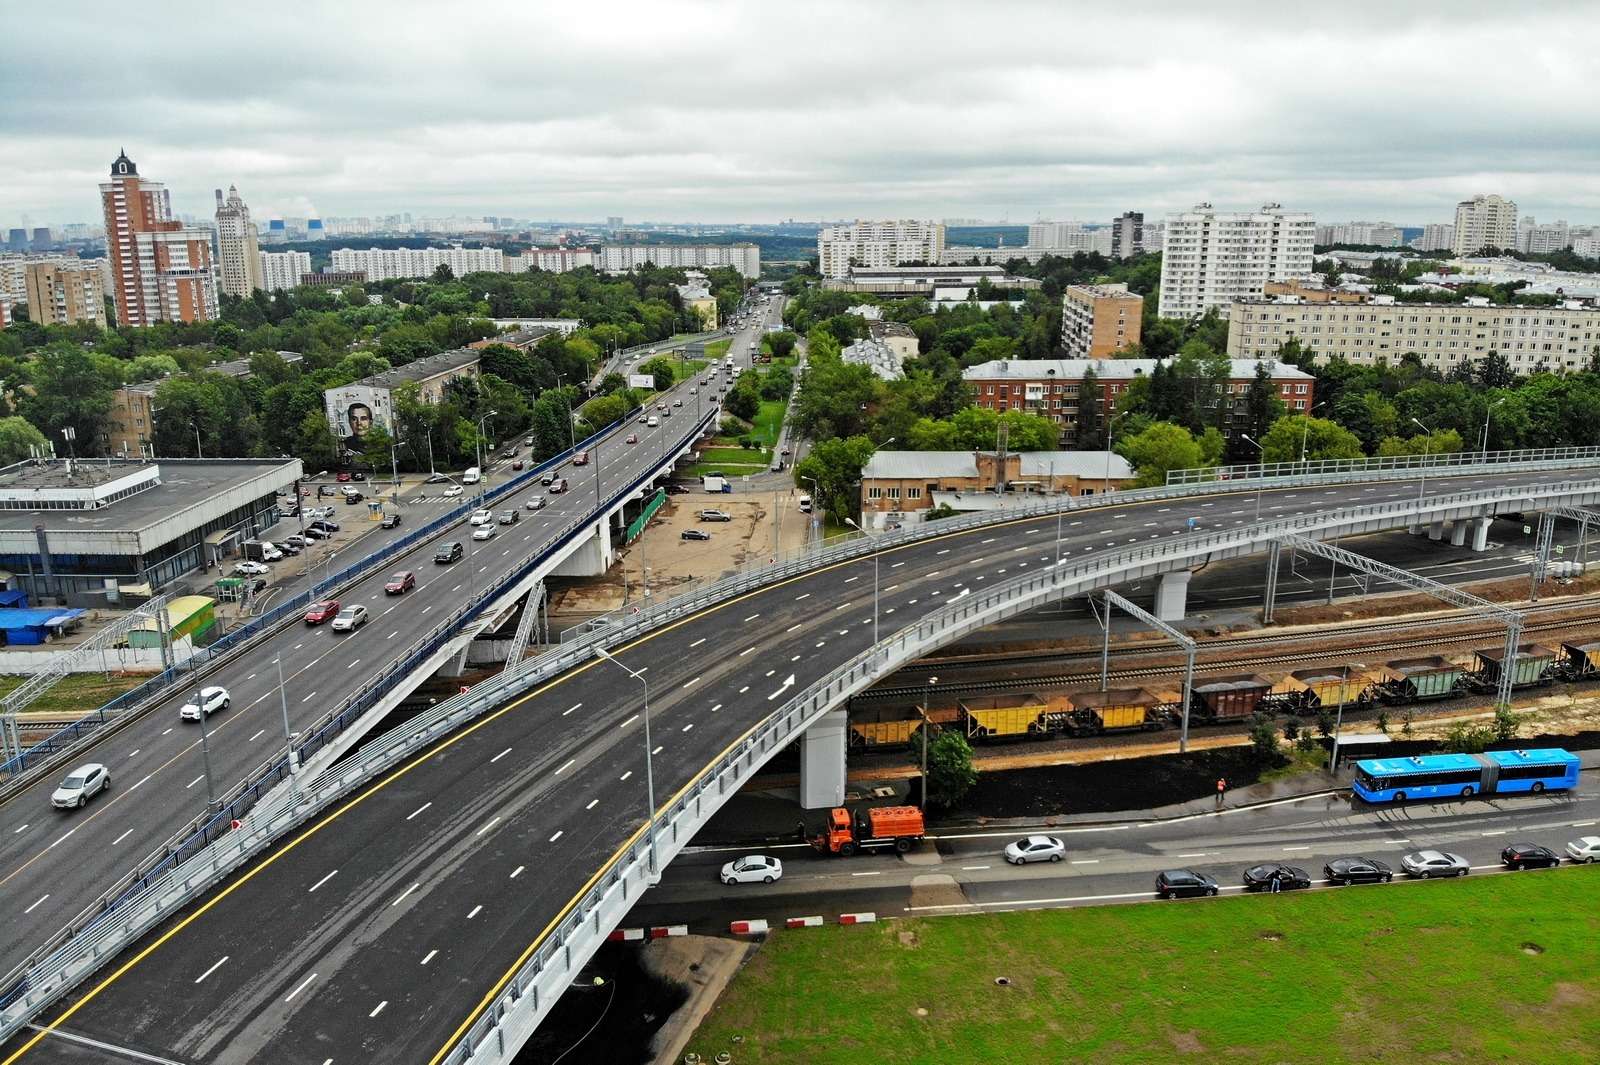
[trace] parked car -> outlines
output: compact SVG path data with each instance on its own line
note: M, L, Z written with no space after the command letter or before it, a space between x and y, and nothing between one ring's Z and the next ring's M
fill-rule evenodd
M497 533L497 527L493 524L485 524L479 526L473 531L472 538L475 541L486 541L494 537Z
M314 522L313 524L307 526L304 535L307 538L311 540L323 540L332 537L330 533L318 527Z
M307 538L300 534L291 534L279 543L283 545L288 545L301 550L309 546L309 542Z
M528 435L523 442L523 446L531 448L534 444L534 437Z
M363 494L358 491L347 494L344 499L345 505L352 505L360 503L364 500Z
M339 494L347 499L351 496L360 494L359 489L350 484L340 485Z
M367 609L360 604L344 607L331 622L331 629L336 632L351 632L365 624L369 616Z
M564 478L557 478L550 483L549 490L550 495L560 494L568 490L568 481Z
M1511 844L1502 850L1501 857L1503 864L1512 869L1546 868L1560 865L1560 856L1549 847L1525 842Z
M542 509L546 504L545 498L541 496L534 496L526 501L524 505L525 509L529 511L536 511Z
M413 571L403 570L393 574L385 586L385 594L394 595L403 594L415 587L416 580Z
M446 488L442 494L444 498L452 498L464 495L464 488L460 485L452 485Z
M343 483L351 481L351 474L347 471L340 471L336 476L336 480L341 483Z
M297 556L301 553L304 542L296 535L273 542L280 554L287 556Z
M1065 854L1065 845L1059 838L1043 835L1032 835L1006 845L1002 853L1006 861L1015 865L1019 865L1042 861L1057 862L1061 861Z
M732 522L732 515L719 509L701 509L697 515L699 520L710 522Z
M520 521L520 512L514 508L509 508L500 512L497 520L500 525L512 525Z
M736 859L725 864L719 874L719 878L724 885L732 885L738 883L764 883L769 884L781 878L783 871L781 860L775 857L763 855L751 855Z
M368 479L366 473L361 471L353 471L351 474L351 480L358 482L364 482Z
M247 560L235 565L232 572L236 576L258 576L270 572L270 568L266 564Z
M1308 874L1301 868L1279 863L1265 863L1245 869L1243 876L1243 883L1246 891L1269 891L1274 889L1274 883L1277 890L1305 889L1312 886L1312 882Z
M314 626L329 621L338 614L341 605L338 600L327 600L311 604L304 616L304 622L308 625Z
M473 512L469 519L469 524L475 527L484 525L490 523L494 520L494 513L490 510L486 508Z
M1186 897L1216 896L1220 890L1217 880L1189 869L1176 869L1160 872L1156 878L1155 889L1157 896L1162 899Z
M1393 868L1381 861L1360 857L1345 857L1329 861L1324 868L1324 875L1332 883L1346 885L1358 883L1368 883L1387 882L1393 879Z
M397 512L388 512L384 516L380 524L382 529L390 529L399 527L402 522L402 515Z
M50 798L52 806L59 809L81 808L91 798L110 787L111 777L107 767L99 763L86 763L75 768L66 776Z
M669 495L689 494L692 490L689 486L675 482L671 482L666 486L665 491Z
M710 534L702 530L696 529L685 529L680 534L680 539L686 541L707 541L711 539Z
M331 519L335 513L334 507L315 507L307 510L305 516L309 521L314 522L321 519Z
M335 487L330 485L319 485L317 491L317 498L329 497L337 495L337 491Z
M1408 876L1424 879L1467 875L1470 870L1470 864L1465 858L1452 853L1429 849L1406 853L1401 860L1401 868Z
M219 686L208 686L201 689L199 701L186 703L180 710L180 719L199 721L202 715L202 707L206 717L220 710L225 709L231 704L231 696L226 688Z
M433 560L437 564L449 564L459 560L464 556L464 546L459 542L446 542L437 548Z
M1568 856L1574 863L1591 864L1600 859L1600 836L1586 836L1569 842L1565 848Z
M339 531L340 526L337 522L327 518L323 518L310 523L309 528L316 528L324 532L331 533Z

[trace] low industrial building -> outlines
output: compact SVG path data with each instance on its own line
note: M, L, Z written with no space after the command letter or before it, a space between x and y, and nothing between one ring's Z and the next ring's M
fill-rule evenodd
M876 451L862 471L860 502L864 528L877 531L919 523L933 508L944 507L961 512L1003 510L1034 502L1039 495L1089 496L1129 485L1137 474L1125 459L1111 452L1059 451L997 453L990 451Z
M239 553L242 544L279 522L277 495L292 492L303 473L299 459L81 460L53 460L21 462L0 470L0 580L8 590L21 590L34 605L107 606L128 594L142 597L166 590L188 574L215 567Z

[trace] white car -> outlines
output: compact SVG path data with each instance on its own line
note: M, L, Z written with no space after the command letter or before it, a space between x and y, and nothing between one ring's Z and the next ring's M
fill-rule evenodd
M1059 838L1042 835L1033 835L1007 845L1002 853L1009 863L1017 865L1043 861L1058 862L1062 860L1065 854L1065 845Z
M1586 836L1570 842L1566 845L1566 853L1573 862L1588 864L1600 860L1600 836Z
M478 525L472 535L472 539L476 541L485 541L494 537L497 533L497 526L493 524Z
M365 623L369 616L367 609L360 605L351 605L341 609L331 622L331 628L337 632L351 632Z
M494 514L492 510L486 509L481 509L474 512L469 519L469 524L473 526L481 526L487 524L491 524L494 520Z
M201 689L199 705L193 702L186 703L180 710L180 719L199 721L201 717L201 706L203 706L205 715L209 716L219 710L227 708L231 702L231 696L226 688L219 686L209 686Z
M85 805L90 798L110 787L111 779L107 767L99 763L88 763L73 769L53 793L51 799L52 806L61 809L79 808Z
M731 885L737 883L771 883L781 878L783 871L782 862L777 858L764 855L749 855L727 863L720 870L719 878L724 885Z
M451 485L443 491L443 498L452 498L464 495L464 488L459 485Z
M233 569L234 575L251 576L257 576L264 575L270 572L270 568L264 563L246 560L239 563Z

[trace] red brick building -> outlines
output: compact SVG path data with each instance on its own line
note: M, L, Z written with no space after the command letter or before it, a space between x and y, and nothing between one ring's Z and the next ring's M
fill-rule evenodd
M111 167L110 181L100 183L107 245L113 278L113 296L120 325L142 326L159 322L216 319L219 309L212 260L211 230L187 227L172 216L168 192L163 184L139 177L136 165L122 152Z

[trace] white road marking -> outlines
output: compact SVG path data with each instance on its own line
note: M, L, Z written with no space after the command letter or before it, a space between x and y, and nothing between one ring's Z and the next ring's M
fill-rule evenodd
M652 756L660 754L664 748L663 746L658 746L651 752Z
M497 815L479 829L476 835L480 837L492 829L502 820L501 816Z
M743 694L749 690L749 686L747 685L740 688L738 694Z
M974 865L970 866L965 866L961 867L963 871L976 871L987 870L992 867L989 865Z
M308 889L308 893L314 892L334 876L339 870L334 869L320 879Z
M758 611L758 613L751 615L743 620L747 623L756 619L759 618L760 614Z
M948 547L937 552L936 551L936 555L941 555L948 554L950 550Z
M640 717L636 714L631 716L620 725L619 728L626 728Z
M549 842L554 843L564 834L564 830L559 830L550 837Z
M295 997L315 980L317 975L314 971L299 985L285 997L284 1002L292 1001Z
M196 985L200 983L229 960L229 956L224 956L193 981Z
M592 810L599 803L599 799L592 799L585 807L585 811Z
M980 541L980 545L986 545L995 542L995 538L988 538Z
M1310 845L1302 845L1298 846L1287 846L1282 849L1287 852L1296 851L1305 851L1310 849Z
M702 677L698 675L685 683L682 688L686 689L698 682Z
M382 1000L369 1014L369 1019L375 1018L383 1011L387 1004L387 1000Z
M185 790L191 789L198 783L204 779L204 774L198 776L187 785Z
M892 563L890 568L898 568L907 564L903 561Z
M49 893L46 893L23 911L25 915L30 913L50 897Z
M568 760L555 771L555 775L559 775L572 766L575 762L575 758Z
M859 579L859 575L846 578L842 583L850 583L858 579Z
M810 597L811 593L807 592L797 596L795 601L800 601Z
M567 716L569 715L581 707L584 704L580 701L567 709L568 710L563 711L562 716Z
M391 907L398 905L405 898L415 891L420 887L420 883L414 883L410 887L394 900L391 903Z
M706 642L706 638L702 637L689 645L690 649L698 646Z
M258 739L267 731L263 728L248 738L247 742L253 742Z
M1069 863L1073 865L1080 865L1099 864L1100 860L1098 859L1091 859L1087 860L1074 860Z
M785 630L786 634L794 631L802 627L801 623L797 623L792 625Z
M713 713L717 712L721 708L723 704L717 703L711 707L709 712Z
M740 651L739 657L743 657L748 655L758 649L754 646L752 646L741 652ZM841 605L841 610L843 607Z
M866 872L856 872L850 873L854 877L868 877L881 875L881 871L868 871Z
M427 809L431 807L432 803L430 801L425 803L410 814L406 819L408 821L412 820Z
M632 775L632 771L627 771L619 778L619 782L627 781Z
M509 747L494 756L489 760L490 764L493 764L498 761L511 752L513 748Z
M171 727L167 727L169 728L163 730L162 734L163 736L171 732L174 729Z
M131 833L133 829L126 830L113 841L112 845L117 845Z

